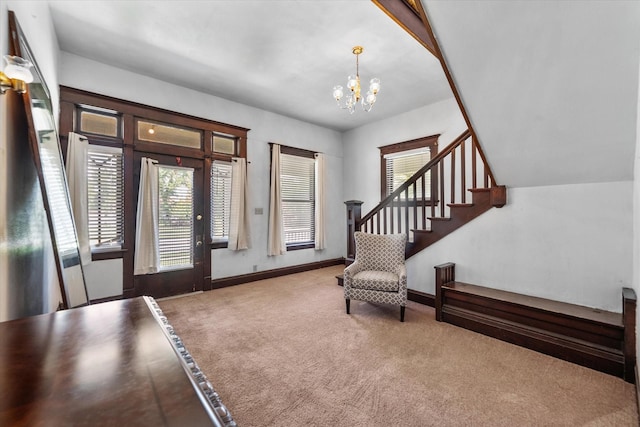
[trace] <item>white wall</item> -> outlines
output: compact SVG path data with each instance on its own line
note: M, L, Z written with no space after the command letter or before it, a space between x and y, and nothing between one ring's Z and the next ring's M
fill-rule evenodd
M123 288L122 280L123 274L123 263L122 259L109 259L111 260L94 261L83 267L83 269L89 300L97 300L114 296L118 296L122 294Z
M326 153L329 182L327 188L329 193L327 203L328 225L343 224L345 220L342 187L343 177L342 164L343 150L341 133L213 96L187 89L64 52L61 57L60 82L64 85L114 97L251 129L248 134L248 174L251 241L252 246L250 250L235 252L224 249L212 250L212 278L218 278L254 272L254 265L258 271L342 257L345 251L346 241L344 227L329 227L326 250L316 251L312 249L295 251L276 257L266 257L267 245L269 178L270 159L268 142L272 142ZM262 208L264 213L255 216L255 208Z
M637 95L638 101L636 124L636 140L634 160L633 202L633 255L632 262L633 274L631 286L636 291L636 296L640 296L640 91ZM640 313L636 313L636 355L640 355L640 339L638 339L638 331L640 331ZM639 64L638 77L640 82L640 66Z
M613 311L621 312L621 289L632 284L632 256L633 244L632 223L633 183L629 181L612 183L582 184L542 187L508 188L508 201L505 207L491 210L408 260L407 266L410 288L434 294L434 266L448 261L456 263L456 280L514 292Z

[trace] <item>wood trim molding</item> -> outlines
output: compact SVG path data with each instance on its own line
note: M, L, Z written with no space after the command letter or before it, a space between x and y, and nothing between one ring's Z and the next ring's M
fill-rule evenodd
M435 43L432 34L429 33L424 26L418 11L414 7L418 7L417 2L411 0L411 6L404 1L390 0L372 0L377 6L406 31L428 50L437 57Z
M211 281L211 289L216 289L267 279L291 274L298 273L331 266L344 264L345 260L344 258L337 258L327 260L268 270L223 278L213 279Z
M635 371L635 383L636 395L637 405L637 409L640 410L640 379L637 366L636 364Z
M445 322L549 355L622 378L628 382L637 382L635 338L635 322L636 294L629 288L622 288L624 312L617 313L561 302L455 281L454 263L436 266L436 320Z
M435 307L435 296L431 294L422 292L416 290L408 289L408 300L415 302L432 307Z

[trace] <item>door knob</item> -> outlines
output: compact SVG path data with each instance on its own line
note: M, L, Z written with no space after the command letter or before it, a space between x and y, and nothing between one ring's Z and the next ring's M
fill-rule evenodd
M196 217L197 220L202 220L202 215L198 214Z
M200 240L196 242L196 246L198 247L202 246L203 242L202 244L202 240L201 242Z

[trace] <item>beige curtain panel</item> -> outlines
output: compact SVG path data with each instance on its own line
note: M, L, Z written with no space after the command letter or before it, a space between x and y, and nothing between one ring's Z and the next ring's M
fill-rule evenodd
M134 267L134 275L150 274L157 273L160 268L160 262L158 240L158 222L159 218L158 205L159 196L158 187L158 172L157 161L149 158L143 157L141 160L141 168L137 210Z
M241 250L250 248L249 224L248 219L247 170L246 158L233 158L232 163L231 194L230 213L229 234L228 249L233 250Z
M326 241L325 213L326 205L325 200L326 194L325 187L326 175L325 156L321 153L316 153L315 156L315 240L315 250L321 250L325 249Z
M281 190L280 181L280 145L272 144L271 175L270 201L269 210L268 243L268 256L275 256L286 254L286 248L284 236L284 231L282 215Z

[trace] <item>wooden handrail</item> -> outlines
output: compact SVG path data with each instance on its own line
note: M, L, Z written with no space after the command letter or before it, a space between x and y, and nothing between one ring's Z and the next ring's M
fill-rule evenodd
M467 129L443 150L436 154L433 158L393 192L384 199L377 205L356 224L356 229L359 229L359 225L370 219L383 208L391 203L398 196L405 191L419 179L428 171L435 166L446 157L465 140L468 139L471 134L469 130Z

